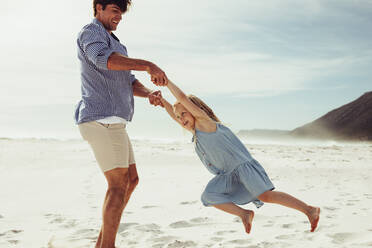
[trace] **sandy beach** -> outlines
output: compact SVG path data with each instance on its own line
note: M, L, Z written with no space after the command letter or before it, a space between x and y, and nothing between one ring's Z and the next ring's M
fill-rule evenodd
M276 205L265 204L262 208L256 209L252 203L244 206L256 212L251 234L247 235L244 231L242 223L237 218L210 207L204 207L200 201L200 195L212 175L208 173L194 153L192 143L161 143L134 140L133 142L140 179L139 185L132 197L122 217L116 244L118 248L125 247L146 247L161 248L192 247L235 247L257 248L284 247L372 247L372 193L371 189L372 171L372 144L291 145L247 144L247 147L255 158L263 165L278 190L287 192L313 205L321 207L321 215L318 229L313 233L309 232L310 227L305 216L298 212ZM79 140L62 141L54 140L22 139L0 139L0 248L7 248L84 248L93 247L99 231L101 222L101 207L106 188L106 182L96 163L88 144Z

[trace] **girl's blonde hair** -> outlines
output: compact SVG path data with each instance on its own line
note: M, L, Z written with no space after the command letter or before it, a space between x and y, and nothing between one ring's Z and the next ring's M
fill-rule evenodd
M194 95L191 94L187 96L190 101L191 101L202 110L213 120L216 122L220 123L220 121L217 116L216 116L211 108L207 105L199 98Z

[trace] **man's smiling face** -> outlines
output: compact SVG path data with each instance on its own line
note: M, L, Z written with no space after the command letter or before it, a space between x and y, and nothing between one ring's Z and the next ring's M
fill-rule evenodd
M96 17L103 25L108 32L110 32L116 30L118 25L122 19L123 12L121 10L116 4L108 4L104 10L102 6L103 5L97 4L97 13Z

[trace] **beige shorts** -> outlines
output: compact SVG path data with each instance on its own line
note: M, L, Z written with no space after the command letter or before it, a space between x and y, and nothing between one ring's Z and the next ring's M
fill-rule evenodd
M128 168L130 164L135 164L133 149L130 140L126 131L126 125L121 123L119 124L102 124L95 121L87 122L78 125L81 134L84 140L88 142L92 148L96 159L102 171L105 172L117 168Z

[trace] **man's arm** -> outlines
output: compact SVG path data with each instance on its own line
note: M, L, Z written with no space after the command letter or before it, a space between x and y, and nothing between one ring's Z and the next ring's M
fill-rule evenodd
M114 51L109 45L107 39L105 39L107 32L100 28L96 25L88 25L79 35L78 42L79 40L79 46L83 51L90 61L99 68L105 70L131 70L144 71L148 72L151 76L151 81L155 84L159 86L165 86L168 80L165 73L157 66L153 63L145 60L129 58L128 57Z
M136 79L133 83L132 86L133 91L133 95L139 97L148 98L150 103L151 104L157 106L159 105L163 107L163 106L158 96L159 93L160 95L160 91L153 91L147 88L141 83Z
M167 80L168 80L165 73L157 66L153 63L145 60L139 59L129 58L119 53L113 52L109 57L107 61L107 68L110 70L129 70L144 71L148 72L151 76L151 81L155 84L159 86L164 86L167 84Z
M150 67L150 66L154 65L150 62L145 60L130 58L116 52L113 52L109 57L107 61L107 68L110 70L128 70L145 71L149 71Z

